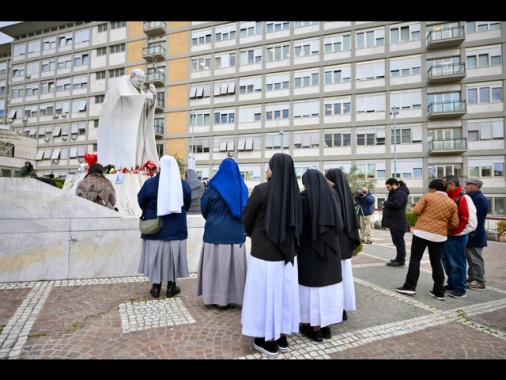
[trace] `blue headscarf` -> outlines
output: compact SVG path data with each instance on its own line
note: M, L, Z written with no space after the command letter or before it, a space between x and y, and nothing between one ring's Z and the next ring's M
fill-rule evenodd
M208 183L215 188L224 200L235 218L242 219L242 215L244 207L248 199L248 189L240 173L237 163L232 158L227 158L222 161L217 172Z

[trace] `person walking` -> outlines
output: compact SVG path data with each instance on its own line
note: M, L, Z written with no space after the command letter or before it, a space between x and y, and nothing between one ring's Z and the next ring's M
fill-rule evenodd
M242 222L243 210L248 198L248 189L242 177L237 163L232 158L226 158L221 163L217 172L210 181L206 190L201 199L200 206L201 212L205 220L203 243L199 261L195 296L202 296L202 300L205 305L217 305L220 310L242 305L247 271L247 255L245 242L246 238Z
M355 208L353 196L350 185L345 175L342 170L338 168L329 169L325 175L327 181L336 194L339 208L343 222L343 228L338 230L338 237L341 254L341 263L343 283L343 321L348 319L347 312L356 310L356 298L354 282L351 259L354 251L360 244L360 223Z
M444 278L445 280L444 271L441 261L441 256L444 243L447 239L448 231L456 228L459 223L458 211L455 202L450 199L443 186L441 179L433 179L429 184L429 192L422 195L420 199L412 208L412 212L418 216L413 232L408 272L403 286L395 289L399 293L411 295L415 295L420 272L420 263L425 249L428 248L429 258L432 270L432 276L434 283L433 288L428 293L439 300L444 301L445 299Z
M466 274L467 268L465 248L469 237L469 233L475 230L477 222L476 208L471 198L463 193L458 177L451 175L443 177L442 182L449 197L456 202L459 215L459 226L453 230L449 232L448 238L444 244L441 258L444 269L447 276L447 284L444 288L449 291L449 296L456 298L462 298L466 297Z
M78 184L75 191L76 195L82 197L86 198L86 195L90 192L96 192L96 198L95 202L110 209L118 210L115 208L116 200L116 195L114 186L110 180L104 175L104 167L99 163L95 163L89 168L88 172L82 180Z
M465 181L464 187L465 191L471 198L477 210L477 225L475 231L470 233L465 249L468 268L466 283L468 289L477 290L486 290L485 279L485 265L483 257L483 248L487 246L487 240L485 226L485 222L488 211L488 202L481 190L483 183L480 179L471 178Z
M344 228L341 215L338 208L336 193L328 186L327 181L321 172L315 169L309 169L302 175L302 182L304 189L301 194L303 219L303 232L301 236L301 246L297 256L298 262L299 289L301 320L300 333L317 342L322 342L324 338L331 339L331 330L330 325L342 322L343 306L343 289L340 250L337 231Z
M185 173L185 180L189 183L192 193L191 198L192 196L192 201L190 209L189 208L188 213L195 213L200 214L201 210L201 199L206 189L204 185L198 178L194 169L187 169Z
M371 235L371 226L373 210L375 199L371 192L366 186L361 189L361 194L358 200L355 205L359 207L357 213L359 217L360 225L360 238L362 243L368 244L372 244Z
M162 220L163 225L157 233L149 235L141 234L142 241L141 254L137 271L144 274L152 285L150 293L153 298L159 298L161 290L162 282L167 282L167 297L173 297L180 293L181 289L176 284L178 278L184 278L189 276L187 257L187 242L188 234L186 214L191 205L191 188L187 181L181 178L177 162L174 157L165 154L160 160L160 170L157 175L146 180L137 195L139 207L144 211L145 219L153 219L159 216Z
M406 254L406 246L404 238L405 233L410 231L410 229L406 213L406 208L410 192L405 183L394 178L389 178L385 183L386 187L389 192L387 200L383 202L383 212L381 224L382 228L388 228L392 241L396 248L396 258L392 260L385 265L392 267L401 267L405 266Z
M300 236L303 228L301 196L292 157L284 153L275 153L270 160L266 175L272 179L255 186L245 206L243 214L244 233L251 238L251 249L247 272L241 320L243 335L254 337L253 344L254 348L270 357L276 356L278 351L288 352L287 335L299 331L300 311L297 255L300 245Z

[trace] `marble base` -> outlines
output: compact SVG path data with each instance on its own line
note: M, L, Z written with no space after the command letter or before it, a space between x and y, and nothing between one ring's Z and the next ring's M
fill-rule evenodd
M140 210L132 206L141 184L125 177L123 183L127 185L122 187L123 205L119 213L88 201L75 195L71 190L77 182L71 181L66 188L60 189L31 178L0 178L0 211L0 282L78 279L141 276L137 271L142 241L138 227L138 217ZM190 273L197 273L202 245L202 239L205 220L200 214L189 214L187 218L188 224L187 256ZM250 243L247 238L247 252Z

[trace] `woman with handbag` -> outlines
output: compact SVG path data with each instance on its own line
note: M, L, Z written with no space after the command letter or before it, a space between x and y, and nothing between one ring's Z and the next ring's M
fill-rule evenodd
M181 178L177 162L174 157L166 155L160 159L160 170L157 176L147 179L138 193L138 203L143 212L144 218L149 220L161 217L161 227L159 231L153 234L147 234L141 233L142 243L141 256L137 272L144 274L152 285L150 292L153 298L159 298L162 283L167 281L167 297L173 297L180 293L181 289L176 284L177 278L184 278L189 276L187 257L187 247L186 243L188 235L186 214L191 205L191 188L187 181Z

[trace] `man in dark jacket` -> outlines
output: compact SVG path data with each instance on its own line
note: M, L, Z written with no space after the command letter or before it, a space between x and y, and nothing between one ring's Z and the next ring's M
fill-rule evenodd
M401 267L405 266L406 254L405 242L404 237L405 233L410 231L406 213L406 208L410 192L409 190L403 181L399 181L395 178L390 178L385 183L386 187L389 192L387 200L383 204L382 228L387 228L389 229L393 244L396 246L396 258L387 263L387 266L394 267Z
M359 193L355 197L356 201L358 199L355 205L359 207L357 213L359 217L360 225L360 239L362 243L368 244L372 244L371 235L371 226L373 210L375 199L371 192L367 187L363 187Z
M478 223L475 231L470 233L468 239L465 250L468 267L468 276L466 282L467 288L474 290L485 290L485 271L484 262L482 254L483 248L487 246L487 241L485 227L485 221L488 211L488 202L481 190L483 182L478 179L467 179L464 186L466 194L470 196L477 210L477 219Z

